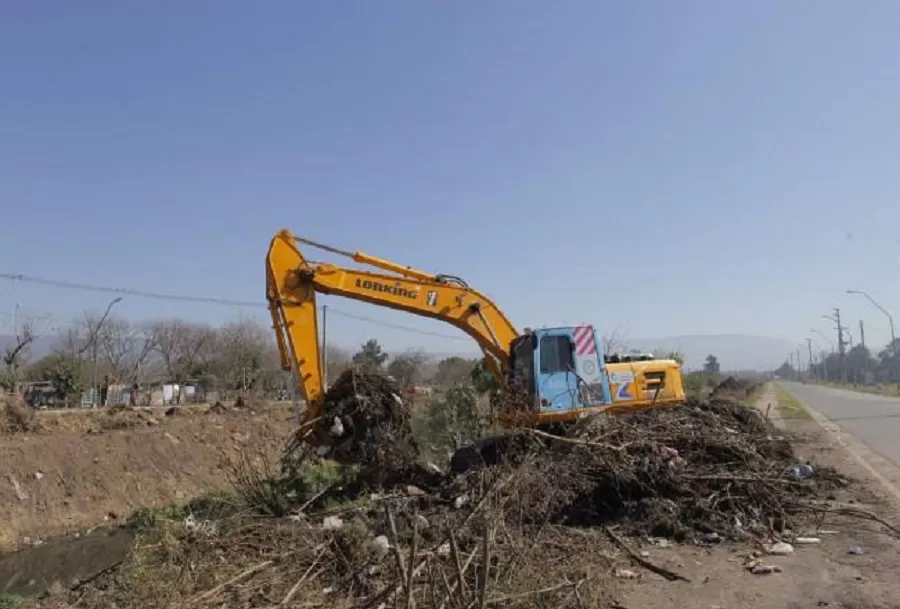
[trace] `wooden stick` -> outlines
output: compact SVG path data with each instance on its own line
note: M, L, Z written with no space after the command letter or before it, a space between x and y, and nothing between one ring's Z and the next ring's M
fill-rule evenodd
M576 438L572 438L559 436L535 429L529 429L529 433L556 441L572 444L587 446L611 450L618 451L622 451L635 442L630 442L617 446L603 443L593 442Z
M317 564L324 553L324 548L325 544L320 544L316 549L320 549L311 565L306 570L301 577L292 587L280 603L281 607L287 604L297 592L300 586L307 578Z
M536 595L548 593L568 587L574 587L578 585L568 581L562 583L536 590L514 595L506 595L489 599L485 602L488 604L494 604L517 600Z
M385 506L385 512L387 516L392 537L391 544L400 572L401 585L404 591L407 595L407 601L412 593L407 583L412 580L408 575L404 559L399 548L399 539L394 518L388 506Z
M485 493L479 501L472 509L458 528L463 529L480 509L491 494L497 492L512 480L515 475L515 471L499 482L497 482ZM368 602L365 606L376 606L375 603L379 603L378 607L386 606L385 602L379 602L396 594L403 589L403 582L392 589L388 587L384 588L376 593ZM432 553L430 551L426 556L414 569L412 575L413 577L417 576L426 565ZM447 536L434 547L437 548L444 543L448 541Z
M628 554L630 558L645 568L662 576L669 581L674 581L678 580L686 582L690 582L691 580L681 575L652 563L642 557L631 548L620 538L616 535L607 527L603 527L605 531L610 538L617 546Z
M250 577L258 572L263 570L274 564L274 560L266 560L251 567L240 573L223 583L211 589L201 593L188 600L186 604L190 605L194 603L209 599L229 586L239 582Z

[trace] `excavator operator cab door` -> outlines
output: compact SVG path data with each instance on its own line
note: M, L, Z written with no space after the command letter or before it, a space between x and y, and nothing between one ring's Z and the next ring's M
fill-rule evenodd
M535 383L540 413L553 414L595 406L600 406L610 403L609 387L602 366L602 352L591 326L546 329L535 332Z

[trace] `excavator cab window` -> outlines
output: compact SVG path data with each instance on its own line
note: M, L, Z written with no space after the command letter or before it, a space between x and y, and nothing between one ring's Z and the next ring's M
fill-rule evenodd
M546 335L541 338L540 343L540 372L545 373L568 372L575 369L574 362L573 345L571 340L568 336L558 335Z

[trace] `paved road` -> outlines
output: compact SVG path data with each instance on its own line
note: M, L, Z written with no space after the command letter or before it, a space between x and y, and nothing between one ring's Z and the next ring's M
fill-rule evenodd
M835 423L876 452L900 465L900 398L895 398L790 382L785 382L781 384L797 398Z

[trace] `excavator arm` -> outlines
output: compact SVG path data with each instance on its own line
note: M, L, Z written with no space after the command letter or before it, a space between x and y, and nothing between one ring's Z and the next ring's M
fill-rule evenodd
M307 406L302 424L310 425L321 416L324 393L324 381L320 352L316 294L336 295L447 322L465 332L476 341L485 355L485 364L501 385L505 383L511 344L518 335L516 328L494 302L455 277L428 273L359 252L349 252L297 237L286 229L273 236L267 255L267 300L272 317L283 369L295 371ZM301 243L341 255L380 271L360 270L308 260L299 249Z

